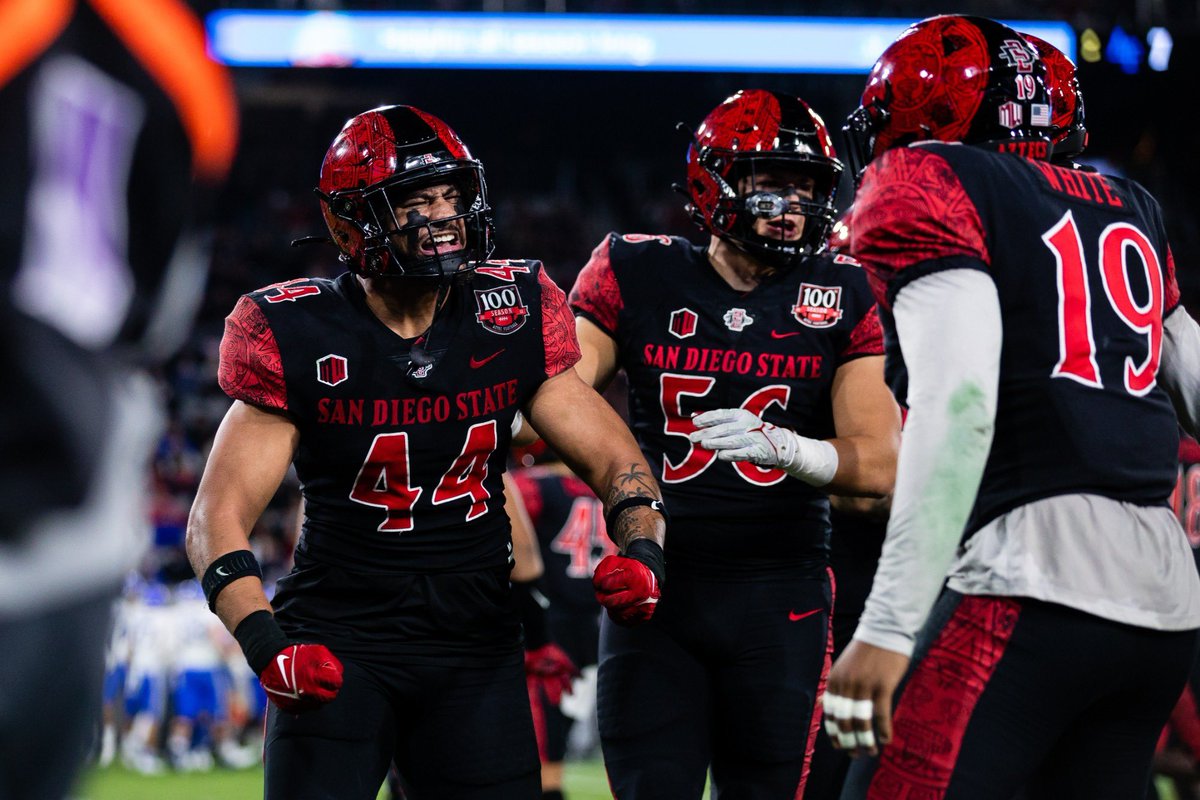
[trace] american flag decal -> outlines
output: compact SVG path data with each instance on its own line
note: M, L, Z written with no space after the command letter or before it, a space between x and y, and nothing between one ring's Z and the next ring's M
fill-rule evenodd
M1051 122L1050 104L1038 103L1031 104L1031 125L1039 127L1048 127Z

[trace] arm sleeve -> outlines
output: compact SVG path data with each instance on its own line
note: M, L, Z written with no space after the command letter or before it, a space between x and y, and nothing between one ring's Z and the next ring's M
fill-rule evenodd
M570 305L575 314L586 317L612 337L616 337L618 316L623 307L620 288L612 268L610 255L611 235L606 237L593 251L589 260L578 276L570 295Z
M581 353L575 330L574 318L567 305L565 294L542 268L539 272L538 278L541 290L542 319L545 356L545 373L548 378L557 375L574 366L580 359Z
M1159 381L1171 400L1181 426L1195 439L1200 433L1200 327L1182 305L1178 305L1164 320L1164 336Z
M877 305L872 305L869 311L865 314L852 331L847 345L839 355L838 360L839 364L864 356L880 356L884 354L884 345Z
M280 351L266 316L251 298L243 296L225 321L225 332L221 342L218 381L221 388L231 398L269 409L287 410L287 394Z
M893 508L874 584L854 638L885 649L911 655L914 639L941 589L975 498L991 446L996 404L1002 331L999 301L994 284L986 273L971 268L932 272L906 286L896 297L894 311L899 341L910 374L909 411L901 441Z
M889 308L899 290L908 283L932 272L951 268L968 267L986 271L990 262L983 225L976 207L951 166L944 158L921 147L891 149L868 168L856 197L851 235L853 256L867 268L870 285L880 303Z

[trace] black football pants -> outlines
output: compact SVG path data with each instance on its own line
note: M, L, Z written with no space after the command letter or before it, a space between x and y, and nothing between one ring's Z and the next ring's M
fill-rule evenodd
M799 796L811 758L815 720L813 710L829 667L831 587L827 576L777 576L735 581L696 576L673 567L654 617L645 625L623 629L606 618L602 624L597 711L606 768L614 795L621 800L690 800L701 797L710 763L715 797L725 800L791 800Z
M847 800L937 797L946 800L1011 800L1023 786L1027 800L1132 800L1144 796L1156 741L1186 682L1197 641L1197 631L1162 632L1116 623L1063 606L1021 598L961 595L947 590L938 602L918 642L913 664L900 692L893 719L894 738L877 759L861 759L852 766L842 798Z
M541 796L540 771L522 662L487 668L440 665L363 664L344 658L344 684L334 702L298 716L281 712L273 705L269 707L265 748L265 800L374 800L393 759L403 779L407 800L535 800Z

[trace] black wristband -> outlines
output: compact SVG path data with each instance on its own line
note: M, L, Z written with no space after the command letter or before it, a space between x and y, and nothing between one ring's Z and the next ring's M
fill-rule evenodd
M661 588L665 581L665 558L663 549L657 542L646 538L638 538L630 542L625 551L624 556L638 561L648 567L655 576Z
M665 522L670 521L663 502L655 498L644 496L632 496L623 499L614 504L605 517L606 527L609 538L616 542L612 535L619 515L630 508L641 506L646 506L659 513L663 518Z
M526 650L534 650L546 644L549 640L546 619L546 606L541 602L546 599L533 582L514 582L512 584L514 603L520 616L524 634L524 646Z
M274 657L291 643L270 612L263 609L250 614L239 623L234 631L234 636L240 646L248 664L256 675L260 675Z
M252 552L248 550L240 550L224 554L213 561L206 570L201 583L206 600L211 611L215 611L216 598L226 585L237 579L250 575L262 578L261 568Z

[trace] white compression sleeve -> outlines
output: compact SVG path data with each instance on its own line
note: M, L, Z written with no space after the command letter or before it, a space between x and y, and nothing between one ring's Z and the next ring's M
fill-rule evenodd
M1171 399L1181 426L1195 438L1200 438L1200 327L1182 306L1178 306L1164 321L1164 337L1159 375L1159 381Z
M896 327L909 378L909 411L901 440L895 493L886 539L872 589L854 638L898 653L911 654L914 639L939 594L975 499L990 449L995 415L1002 335L999 300L992 278L982 271L962 268L931 273L900 289L893 308Z

